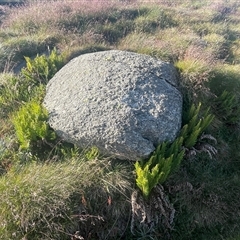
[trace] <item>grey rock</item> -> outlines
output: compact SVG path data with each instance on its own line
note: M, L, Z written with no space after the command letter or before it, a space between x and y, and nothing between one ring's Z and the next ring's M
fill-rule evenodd
M170 64L156 59L149 56L130 52L115 50L85 54L75 58L62 68L48 83L44 104L49 112L49 124L55 130L58 135L66 141L73 143L82 148L93 146L97 146L101 152L107 156L113 156L122 159L137 160L148 157L154 150L157 144L167 140L171 141L174 140L181 126L182 102L182 95L177 89L177 74L175 68Z

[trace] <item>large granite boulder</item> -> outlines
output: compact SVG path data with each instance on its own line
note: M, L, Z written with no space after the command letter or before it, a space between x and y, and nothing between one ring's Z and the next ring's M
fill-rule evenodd
M153 58L149 56L125 51L112 50L107 51L85 54L75 58L62 68L48 83L44 104L49 112L49 123L59 136L66 141L73 143L82 148L93 146L97 146L101 152L107 156L113 156L122 159L137 160L148 157L155 148L158 143L168 140L173 141L181 127L182 99L181 93L177 89L177 74L175 68L170 64Z

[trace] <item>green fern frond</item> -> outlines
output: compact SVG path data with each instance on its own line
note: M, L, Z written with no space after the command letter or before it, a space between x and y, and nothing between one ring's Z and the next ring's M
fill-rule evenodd
M162 166L161 171L162 173L160 178L159 179L159 183L161 184L165 182L171 170L171 166L174 155L172 154L171 156L166 159L164 159L164 164Z
M39 103L33 101L28 103L23 106L13 115L12 119L15 129L18 140L22 149L26 149L30 147L30 145L39 140L52 140L56 138L55 133L51 130L50 129L48 123L47 125L47 120L48 114L46 109L42 107Z
M186 139L188 137L189 131L188 132L189 129L188 124L185 124L182 128L179 135L184 139Z
M158 146L152 155L149 159L145 164L140 164L140 162L135 163L136 176L136 181L137 185L141 190L146 198L148 197L151 191L157 184L162 183L166 181L170 173L176 170L180 163L182 159L184 154L184 150L181 151L183 141L183 137L179 137L172 143L164 142Z
M21 74L29 81L35 83L36 85L41 84L46 84L63 65L64 63L63 57L60 55L58 55L56 49L53 49L53 50L49 56L41 55L42 56L37 55L34 59L28 58L30 57L25 57L26 65L26 67L21 70Z
M229 124L235 124L240 121L240 112L239 101L236 96L236 95L232 93L225 90L224 90L222 94L218 97L216 98L214 102L215 104L215 111L219 118L223 120L224 123Z
M201 130L199 127L198 129L191 133L189 137L185 140L184 145L185 147L190 149L191 148L195 145L199 136L201 132Z
M202 133L207 129L214 119L214 115L210 114L209 114L204 117L202 119L200 129L201 127L201 133Z
M176 155L174 157L172 161L170 173L168 174L171 174L177 170L179 168L180 164L181 163L185 153L185 150L184 149Z
M189 123L194 117L195 116L199 114L201 106L201 103L199 103L197 107L193 104L191 106L188 113L187 114L187 122Z
M205 111L202 118L200 116L201 102L198 106L192 105L188 113L187 117L188 121L182 128L179 136L172 143L168 142L164 142L158 145L156 149L153 153L149 160L145 163L140 164L139 162L135 163L136 176L136 181L137 185L143 193L144 197L148 197L151 191L157 184L161 184L165 182L171 173L177 170L184 156L185 152L184 147L190 149L195 146L198 141L201 137L204 130L209 126L213 119L213 115L209 114L209 108Z

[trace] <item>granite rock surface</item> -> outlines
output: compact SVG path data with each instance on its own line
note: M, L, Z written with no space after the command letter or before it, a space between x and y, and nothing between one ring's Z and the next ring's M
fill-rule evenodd
M48 83L44 104L49 112L49 123L59 136L66 141L73 143L82 148L93 146L98 147L101 153L107 156L111 156L122 159L137 160L148 157L154 150L157 144L166 140L170 141L174 140L181 126L182 110L182 96L178 88L178 82L176 69L169 63L164 62L146 55L123 51L115 50L112 50L81 55L73 59L60 70L56 74Z

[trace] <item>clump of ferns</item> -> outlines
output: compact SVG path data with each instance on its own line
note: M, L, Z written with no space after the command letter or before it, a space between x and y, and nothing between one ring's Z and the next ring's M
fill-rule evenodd
M184 114L183 121L183 126L178 136L172 143L168 142L164 142L159 145L148 160L135 163L136 177L136 183L139 188L142 192L145 199L148 199L152 190L157 184L161 184L165 182L171 173L177 170L181 162L184 157L189 157L204 152L208 154L210 158L217 153L217 149L211 144L208 142L211 141L217 143L216 139L210 134L205 134L205 131L209 126L215 117L210 113L208 108L200 117L201 103L196 107L193 103L188 111Z
M217 144L217 140L210 134L206 134L205 131L214 119L214 115L210 114L209 111L209 107L200 117L201 103L197 106L197 107L193 104L189 110L185 115L184 117L184 121L185 123L180 132L180 136L183 137L183 147L185 150L185 156L187 157L194 156L200 153L204 152L208 154L212 160L213 156L217 153L217 149L211 144Z
M225 124L228 126L236 126L240 121L240 113L239 100L239 96L238 96L235 94L226 90L224 90L221 94L214 99L213 104L213 109L218 118Z
M200 116L201 103L198 106L192 105L184 115L183 122L184 124L177 138L172 142L164 142L159 145L148 160L144 160L135 163L136 179L136 184L140 190L142 197L139 193L139 191L134 191L131 197L132 207L132 211L131 232L136 235L136 226L140 226L145 229L146 228L152 233L155 228L160 224L165 229L163 233L166 240L170 230L171 231L174 218L175 210L169 200L163 189L162 184L168 179L170 175L178 169L183 159L202 152L206 152L210 158L218 152L208 141L212 141L216 143L216 139L212 135L203 133L213 120L214 116L210 114L208 109Z

